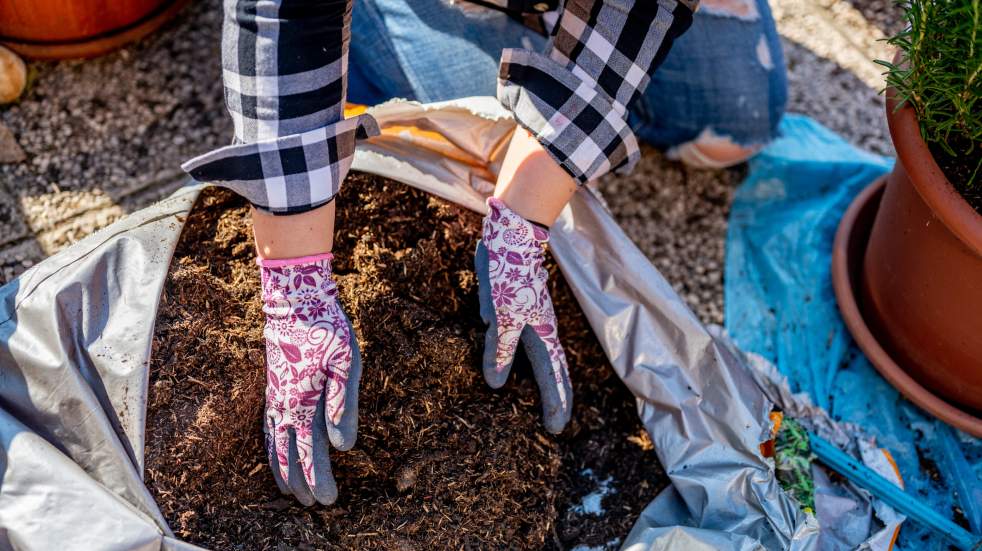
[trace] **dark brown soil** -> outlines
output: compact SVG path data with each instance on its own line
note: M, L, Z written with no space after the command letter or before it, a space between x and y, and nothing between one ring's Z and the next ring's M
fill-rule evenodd
M601 545L626 534L640 511L667 482L636 414L634 399L614 374L558 270L551 265L554 298L573 379L575 410L571 425L557 438L541 427L538 392L525 359L520 357L510 382L500 391L489 390L478 370L483 327L479 319L472 259L480 225L479 216L402 185L369 175L349 175L340 198L334 262L343 304L355 325L364 358L359 439L353 451L331 453L341 498L335 505L304 508L278 492L266 464L261 425L264 386L262 322L247 206L230 192L207 190L191 214L168 275L155 334L147 432L146 481L175 533L182 539L215 549L326 548L393 549L495 548L558 549L578 544ZM602 500L606 515L591 515L576 506L608 477L613 492Z
M951 155L938 144L929 142L928 146L934 158L946 177L965 199L978 213L982 214L982 167L982 143L975 144L971 148L967 139L949 144L957 151L973 150L971 154Z

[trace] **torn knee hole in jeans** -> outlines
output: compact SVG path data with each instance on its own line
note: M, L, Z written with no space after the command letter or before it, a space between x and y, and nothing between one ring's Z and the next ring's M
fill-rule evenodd
M740 145L730 137L718 134L711 128L707 127L693 140L670 148L666 154L669 159L680 161L687 165L695 168L718 169L729 167L743 162L760 150L761 145Z
M762 67L768 71L774 68L773 60L770 48L765 36L761 33L756 48L756 52L757 58Z
M700 10L707 14L728 17L732 17L749 21L757 20L760 16L755 0L701 0L699 7Z

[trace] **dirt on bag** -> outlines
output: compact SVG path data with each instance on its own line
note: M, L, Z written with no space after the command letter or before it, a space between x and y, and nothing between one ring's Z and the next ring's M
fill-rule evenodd
M634 398L615 375L557 267L550 261L551 287L574 388L574 419L560 436L549 435L542 427L539 394L526 359L520 352L509 382L500 391L488 388L480 372L484 327L479 315L473 257L481 226L481 216L394 181L358 173L349 175L337 200L334 267L343 306L355 327L364 360L358 441L352 451L330 453L340 495L336 505L304 507L278 491L267 464L262 431L265 387L263 322L248 205L234 194L220 189L206 189L189 217L167 278L154 335L146 444L146 482L178 538L212 549L564 549L577 545L613 545L628 532L640 511L668 483L637 416Z

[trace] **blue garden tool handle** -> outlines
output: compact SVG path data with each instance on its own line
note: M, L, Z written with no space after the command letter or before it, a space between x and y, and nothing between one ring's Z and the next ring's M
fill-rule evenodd
M982 536L973 534L922 503L915 497L905 492L893 483L858 461L818 435L810 432L809 436L811 449L820 461L833 470L871 493L911 519L935 530L947 538L960 549L971 551L982 550Z
M982 482L967 460L951 427L938 420L935 421L934 440L935 444L931 447L936 447L949 481L953 487L964 514L968 522L969 530L978 533L982 533Z

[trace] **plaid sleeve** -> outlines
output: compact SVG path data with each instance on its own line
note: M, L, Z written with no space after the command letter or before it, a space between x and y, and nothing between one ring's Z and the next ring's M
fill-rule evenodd
M498 98L522 126L534 134L551 156L572 176L581 183L595 179L610 171L630 172L640 155L637 140L627 122L627 108L647 87L651 75L667 54L674 40L690 26L697 0L566 0L545 55L519 48L503 50L498 77Z
M233 189L258 208L280 215L308 211L332 200L352 162L356 140L379 133L373 117L364 115L344 120L343 109L346 93L352 0L225 0L222 42L222 62L226 104L233 120L234 139L232 144L187 161L182 167L196 180L212 182Z

